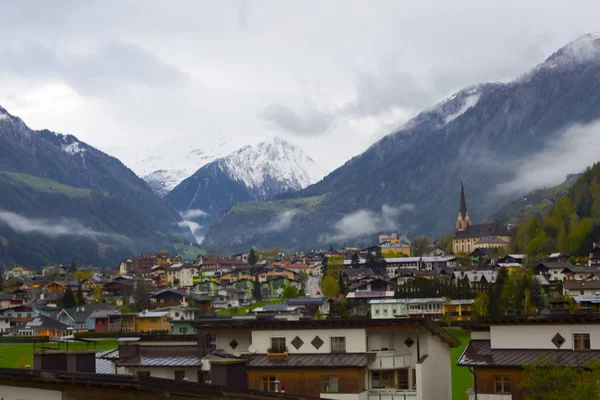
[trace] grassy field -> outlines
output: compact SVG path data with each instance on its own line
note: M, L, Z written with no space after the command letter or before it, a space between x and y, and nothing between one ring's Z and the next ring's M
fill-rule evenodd
M453 328L447 328L446 331L462 342L459 347L451 349L452 381L452 400L464 400L466 390L472 387L472 375L466 367L457 367L456 362L470 341L470 335L461 329Z
M259 213L271 211L274 212L293 211L302 214L313 212L328 195L320 195L322 196L317 196L305 198L281 200L266 202L244 202L236 204L227 214L244 213Z
M89 189L78 188L66 185L50 180L26 174L2 171L0 172L15 182L28 186L40 192L55 193L59 193L70 197L79 198L90 198L91 194L91 190Z
M33 366L33 344L4 344L0 344L0 367L5 368L23 368L27 365ZM104 351L115 349L118 345L116 340L97 341L95 349L98 353L101 349ZM86 343L68 343L68 350L74 349L85 350L86 348ZM57 348L56 343L48 343L43 346L48 347ZM60 349L65 349L65 344L60 343ZM89 350L94 350L93 344L90 344ZM38 349L39 344L36 344L36 349Z
M256 308L262 307L268 304L280 304L282 300L275 300L269 301L259 302L247 307L237 307L221 310L216 314L221 315L245 315L247 310L252 310Z

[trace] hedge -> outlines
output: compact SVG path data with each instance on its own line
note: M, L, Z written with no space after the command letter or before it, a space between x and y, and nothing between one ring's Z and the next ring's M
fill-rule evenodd
M40 341L47 342L51 339L47 336L4 336L0 338L0 344L6 344L31 343L35 341Z

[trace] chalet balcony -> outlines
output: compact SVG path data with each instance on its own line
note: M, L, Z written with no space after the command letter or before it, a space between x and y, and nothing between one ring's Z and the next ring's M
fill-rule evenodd
M376 356L373 362L369 366L369 370L393 369L402 368L406 368L411 366L411 354L404 352L400 352L393 350L388 351L377 351Z
M481 393L476 396L472 388L467 391L468 400L512 400L512 394L481 394Z
M370 389L368 392L368 400L412 400L417 399L417 390L406 390L390 388L386 388L384 389Z

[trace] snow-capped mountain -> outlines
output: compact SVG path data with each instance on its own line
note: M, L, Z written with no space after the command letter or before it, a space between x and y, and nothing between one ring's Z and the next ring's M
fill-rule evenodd
M315 163L303 150L276 136L253 146L246 146L226 156L205 165L178 185L164 199L181 212L186 218L202 225L196 228L196 235L225 210L240 202L249 201L263 201L268 200L279 194L298 191L322 179L327 172Z
M301 149L289 143L278 137L273 137L254 146L246 146L217 161L221 169L232 179L243 184L256 200L264 201L280 193L296 191L304 188L322 179L327 172L318 165Z
M244 142L244 138L219 137L211 143L204 142L194 149L187 140L171 140L153 150L150 156L134 163L131 168L162 198L185 179L192 175L197 170L207 164L232 152L249 143Z

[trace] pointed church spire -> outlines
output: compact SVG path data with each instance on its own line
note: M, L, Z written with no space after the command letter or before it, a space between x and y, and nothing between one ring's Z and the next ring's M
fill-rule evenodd
M467 208L463 182L461 179L461 191L460 195L459 212L463 219L466 217L467 212Z

